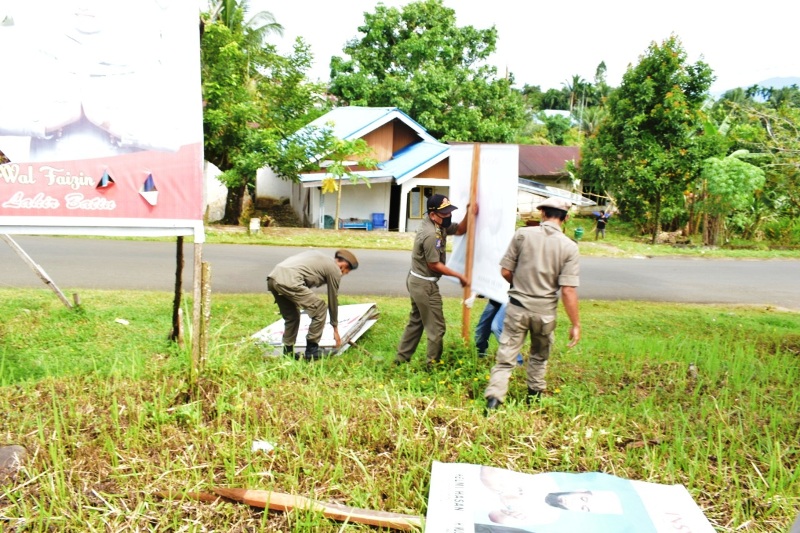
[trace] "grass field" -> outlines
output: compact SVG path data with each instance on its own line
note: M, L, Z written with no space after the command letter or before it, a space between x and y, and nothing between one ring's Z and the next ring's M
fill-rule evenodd
M718 531L785 532L800 508L800 314L760 308L582 301L583 342L571 350L565 349L567 320L562 315L548 375L549 393L538 407L526 407L524 374L515 371L507 404L488 418L484 416L482 395L492 361L475 357L474 349L460 339L461 309L457 299L445 300L448 329L443 365L426 372L422 346L411 364L397 369L390 364L409 310L407 299L342 296L341 304L375 302L381 317L357 344L339 356L312 363L267 357L247 337L280 317L267 295L213 295L209 361L199 380L199 395L190 398L187 381L190 349L166 341L171 324L171 294L163 293L82 291L82 307L70 312L47 290L0 289L0 409L0 444L20 444L29 452L23 469L13 478L0 479L0 531L368 531L370 527L334 522L310 511L265 512L239 504L161 498L163 492L207 491L212 486L271 489L359 507L425 516L432 460L484 464L531 473L600 471L631 479L685 485ZM273 453L251 451L255 439L275 444ZM470 313L474 325L482 309L479 303ZM696 378L686 372L690 363L698 365Z

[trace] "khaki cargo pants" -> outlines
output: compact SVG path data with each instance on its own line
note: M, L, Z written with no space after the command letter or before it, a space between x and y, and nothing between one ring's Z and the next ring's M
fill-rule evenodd
M268 278L268 287L273 296L285 323L282 341L284 346L295 346L300 324L300 314L299 309L304 309L311 319L307 338L307 342L319 343L326 323L327 315L327 306L324 300L315 295L308 287L302 286L296 287L277 284L273 279Z
M396 358L396 362L408 362L414 353L424 330L427 337L427 359L428 363L440 361L443 350L443 340L446 328L442 304L442 299L437 282L422 279L409 274L407 280L407 287L410 295L412 308L409 318L398 347Z
M556 316L533 313L517 305L508 304L495 364L491 371L490 380L484 395L486 398L493 397L504 402L508 389L508 383L516 363L516 357L520 352L530 331L531 347L526 363L527 387L532 390L543 392L546 388L545 376L556 324Z

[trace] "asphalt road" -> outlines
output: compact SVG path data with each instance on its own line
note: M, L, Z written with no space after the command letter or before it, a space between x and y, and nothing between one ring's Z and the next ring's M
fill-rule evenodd
M579 294L582 300L632 300L701 303L757 304L800 310L800 260L724 260L653 258L631 259L583 257L581 261L581 283ZM176 246L174 242L156 242L36 236L13 236L15 240L65 294L84 289L120 289L172 291L174 286ZM271 247L251 245L203 244L203 260L211 265L212 291L222 293L266 292L265 278L272 266L302 249L294 247ZM342 280L342 291L354 294L406 296L405 280L410 261L408 251L357 250L360 268ZM0 241L0 287L44 287L43 282L9 246ZM191 291L194 244L185 244L184 290ZM445 296L461 297L462 291L458 284L444 280L439 284ZM333 255L334 248L322 250Z

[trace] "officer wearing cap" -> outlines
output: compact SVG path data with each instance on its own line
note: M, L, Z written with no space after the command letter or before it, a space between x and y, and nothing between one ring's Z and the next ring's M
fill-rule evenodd
M446 266L446 235L463 235L467 230L467 216L456 225L451 224L452 212L457 209L445 195L435 194L427 200L427 213L416 233L412 254L411 267L407 279L407 286L411 300L411 313L398 347L395 363L408 363L415 351L424 330L427 337L427 361L429 365L439 361L443 351L443 340L446 330L441 297L437 283L442 275L457 277L463 287L469 283L464 275ZM477 213L476 205L473 212Z
M570 202L556 198L549 198L538 205L542 220L539 226L518 228L500 264L502 275L511 285L502 336L485 394L487 410L496 409L505 399L508 389L508 382L516 363L516 357L523 346L530 331L531 347L526 367L527 377L528 401L538 399L546 388L545 373L555 330L559 288L565 310L571 323L568 348L575 346L580 338L580 327L577 288L579 284L579 258L578 245L563 233L562 227L571 206Z
M267 278L268 287L274 297L285 323L282 342L284 354L293 354L300 323L300 309L304 309L311 319L306 341L305 360L317 360L321 355L319 345L326 321L326 314L329 315L337 348L342 344L338 329L338 291L341 277L358 268L358 262L354 254L347 250L339 249L332 258L318 251L306 251L288 258L275 266ZM327 284L328 305L310 290Z

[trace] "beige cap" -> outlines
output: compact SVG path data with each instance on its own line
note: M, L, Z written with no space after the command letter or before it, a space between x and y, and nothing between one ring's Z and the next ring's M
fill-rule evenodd
M546 207L558 209L564 211L568 213L573 204L567 200L555 197L551 197L538 204L537 209L541 209Z
M358 262L354 254L349 251L345 249L338 249L335 254L335 258L340 259L346 261L350 265L350 269L354 270L358 268Z

